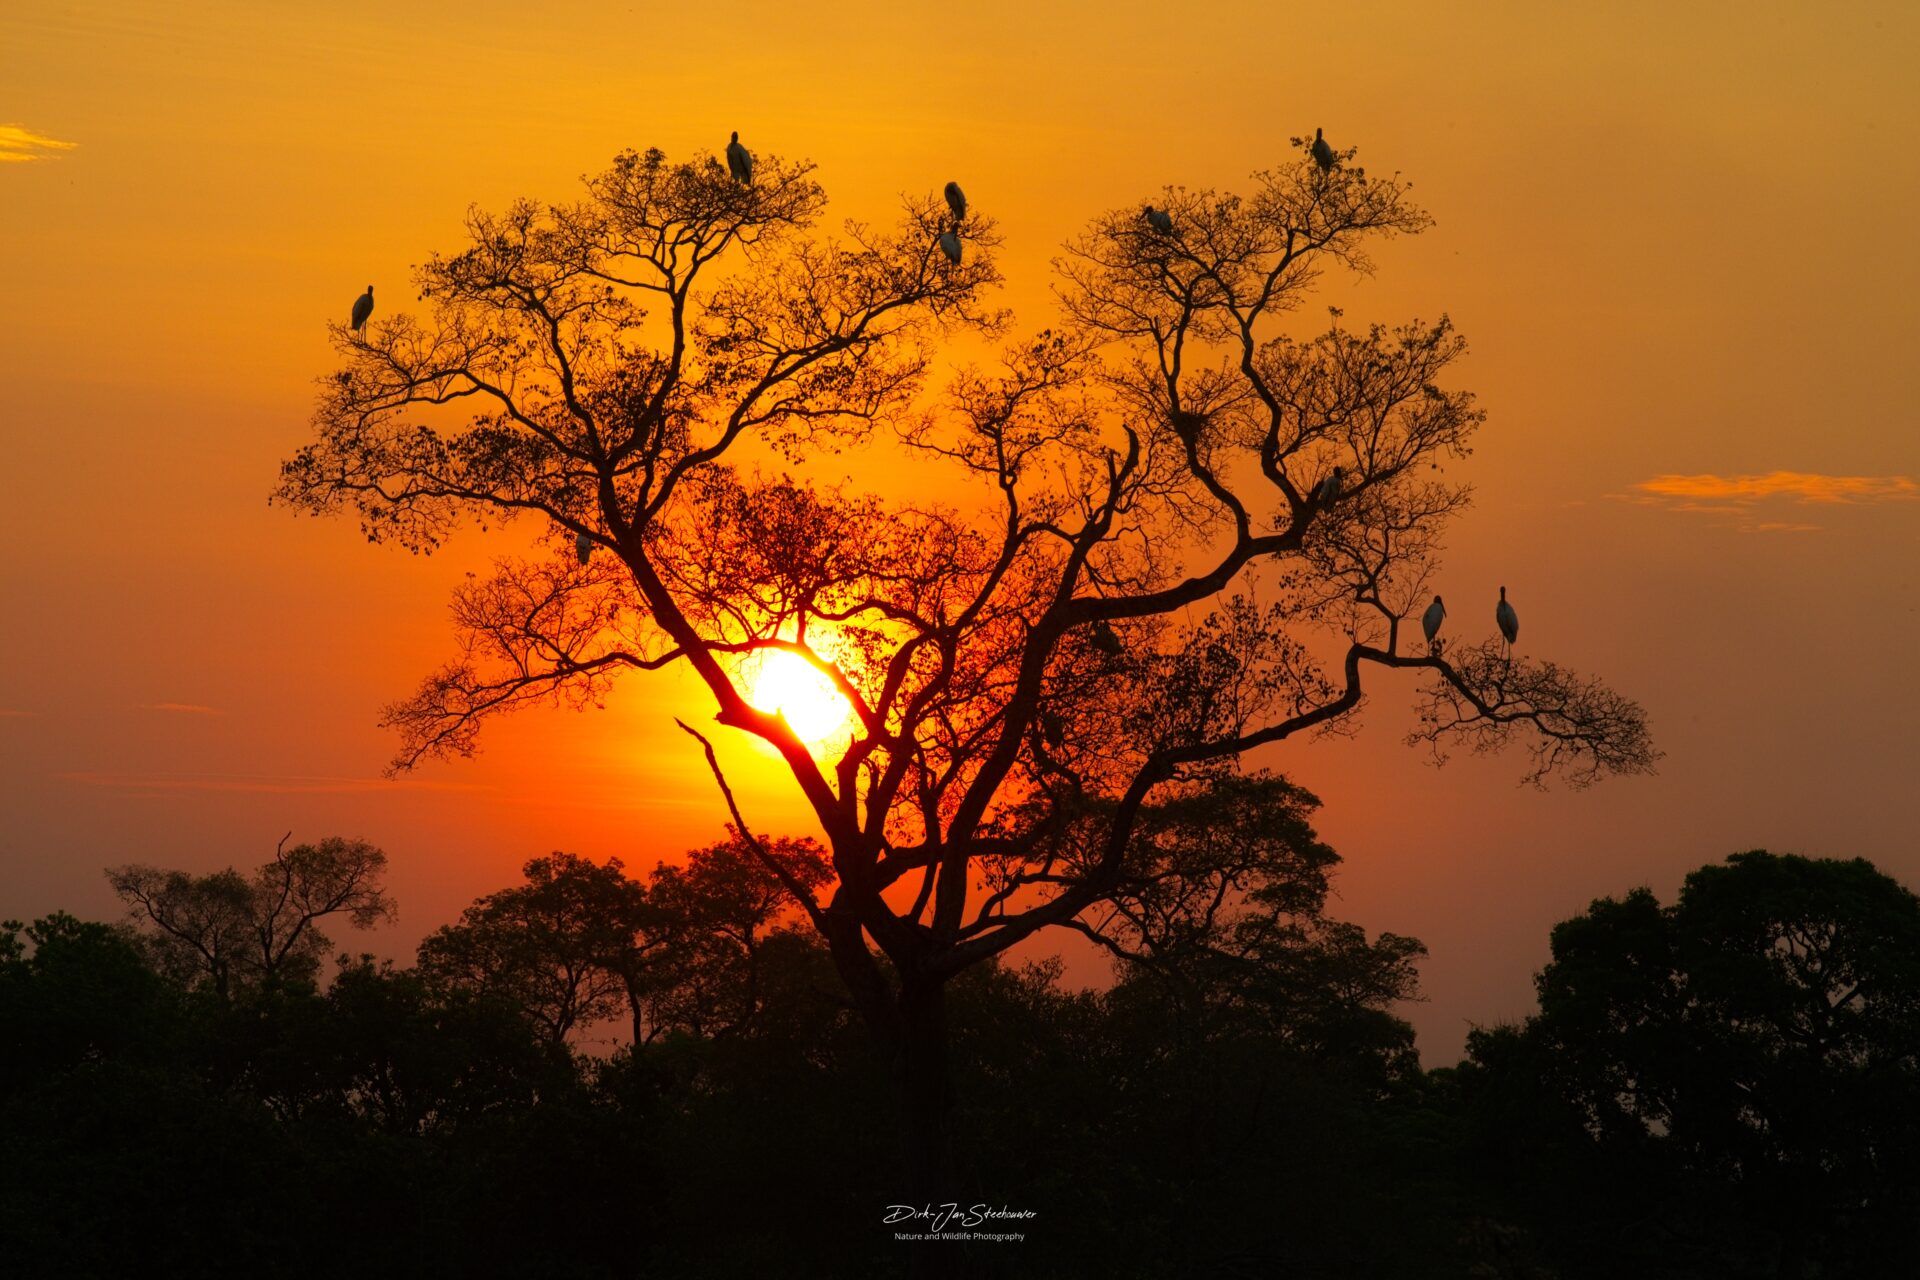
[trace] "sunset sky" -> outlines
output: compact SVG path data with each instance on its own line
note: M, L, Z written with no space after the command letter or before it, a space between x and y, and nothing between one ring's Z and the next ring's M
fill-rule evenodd
M262 862L280 837L363 836L389 851L401 923L355 946L395 955L554 848L646 866L719 836L724 810L673 714L706 718L701 692L671 675L630 679L604 713L530 713L494 726L478 759L381 779L395 743L376 716L451 652L448 590L524 533L461 537L431 559L364 543L351 520L313 521L265 503L280 462L306 438L315 378L336 366L325 333L371 280L385 316L411 300L410 265L458 245L463 211L524 196L563 201L622 147L713 153L735 128L755 150L812 158L839 218L877 219L953 177L1005 233L1006 300L1029 330L1053 320L1049 258L1095 213L1137 203L1167 183L1232 189L1319 125L1370 169L1406 175L1437 227L1378 248L1374 278L1329 277L1296 322L1308 333L1334 303L1355 323L1450 314L1472 346L1458 376L1491 414L1459 476L1477 488L1439 577L1453 635L1485 636L1501 584L1520 611L1522 651L1600 674L1649 710L1661 771L1579 792L1518 790L1521 758L1461 759L1439 771L1402 743L1413 684L1375 681L1357 738L1296 742L1257 757L1321 796L1320 831L1344 856L1334 914L1425 940L1427 1003L1410 1009L1428 1066L1453 1062L1468 1025L1524 1016L1552 923L1644 882L1666 899L1689 869L1744 848L1866 858L1920 888L1911 799L1920 769L1920 236L1919 10L1911 5L1161 4L651 4L205 0L159 5L8 0L0 35L0 916L117 914L100 868L128 860L202 869ZM758 826L808 832L792 784L739 748L742 799Z

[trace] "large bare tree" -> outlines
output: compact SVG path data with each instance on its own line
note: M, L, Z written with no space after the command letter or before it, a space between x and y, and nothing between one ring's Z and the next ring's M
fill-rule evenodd
M1061 321L1021 339L988 296L998 281L994 222L972 211L957 226L935 196L908 198L894 225L817 230L826 200L808 165L765 156L741 185L711 158L672 164L659 151L623 154L573 202L469 214L470 246L417 269L422 309L333 334L345 365L323 381L313 440L286 463L276 497L314 514L354 509L369 537L429 550L459 524L533 515L545 537L538 555L501 557L491 577L457 590L458 656L387 713L402 742L395 768L472 752L483 723L530 701L594 702L620 674L685 664L712 694L720 724L772 744L817 817L836 877L825 895L787 884L825 939L855 1003L899 1061L916 1195L953 1195L943 989L953 975L1047 928L1083 920L1121 885L1141 807L1157 786L1218 775L1250 750L1352 722L1372 671L1424 676L1416 739L1436 750L1525 742L1531 781L1646 771L1654 758L1640 708L1590 679L1483 644L1416 649L1404 624L1428 596L1440 531L1468 497L1441 469L1464 452L1483 414L1444 379L1465 345L1448 321L1306 333L1292 317L1324 271L1368 271L1367 245L1429 225L1400 180L1367 175L1348 154L1323 172L1299 141L1242 194L1165 189L1170 232L1129 208L1096 217L1056 264ZM795 653L828 676L855 710L846 740L820 747L750 699L744 664L769 649ZM884 492L852 492L807 479L810 457L868 439L892 445L916 478ZM943 392L928 387L940 361L987 338L1006 345L990 367L952 363ZM959 263L941 250L945 230L960 235Z

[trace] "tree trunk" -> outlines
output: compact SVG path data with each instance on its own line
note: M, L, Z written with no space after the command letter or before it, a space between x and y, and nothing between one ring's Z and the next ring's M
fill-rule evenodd
M916 1207L931 1206L937 1215L941 1205L953 1204L964 1208L974 1201L959 1184L954 1157L953 1124L954 1103L945 1012L944 982L922 979L904 982L899 997L902 1037L897 1061L907 1168L908 1201ZM916 1241L908 1245L909 1275L915 1280L959 1280L977 1273L971 1245L953 1241ZM912 1223L910 1230L930 1231L935 1223L923 1220Z
M919 981L903 985L899 999L903 1032L898 1067L901 1085L909 1185L914 1197L924 1203L941 1204L956 1200L960 1190L955 1184L952 1138L953 1097L949 1064L943 983Z
M863 939L858 919L835 904L828 909L823 929L838 970L865 1022L890 1058L896 1086L905 1169L905 1179L887 1194L887 1203L926 1207L953 1203L966 1207L978 1197L963 1196L954 1164L953 1103L943 979L905 971L897 989L890 986ZM915 1241L899 1244L913 1280L956 1280L976 1273L969 1246L951 1241ZM931 1230L930 1219L910 1219L882 1230L921 1233Z

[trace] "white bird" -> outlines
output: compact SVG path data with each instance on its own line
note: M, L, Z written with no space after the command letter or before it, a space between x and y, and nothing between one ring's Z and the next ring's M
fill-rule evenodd
M1517 638L1518 628L1517 614L1511 605L1506 601L1506 590L1503 585L1500 589L1500 600L1496 609L1496 622L1510 650Z
M1426 641L1431 648L1446 616L1446 611L1441 597L1436 595L1422 616L1422 626Z
M575 546L578 563L584 565L588 563L593 546L591 537L583 532L576 536Z
M1334 167L1335 159L1332 149L1325 141L1320 128L1316 128L1316 135L1311 150L1312 157L1322 171L1329 171Z
M351 329L357 332L361 330L368 319L373 308L373 287L370 283L363 295L356 299L351 312Z
M945 186L944 193L946 201L952 212L956 223L964 219L967 208L967 202L963 191L956 182L948 181Z
M1343 471L1341 466L1335 465L1330 474L1315 490L1315 498L1323 504L1330 503L1340 497Z
M938 238L938 242L941 249L952 263L957 265L961 262L962 248L959 236L953 231L941 232Z
M739 142L738 131L733 131L726 152L729 171L734 180L744 185L751 184L753 160L751 153Z
M1153 229L1162 234L1171 234L1173 227L1171 216L1168 211L1148 205L1143 212L1143 216Z

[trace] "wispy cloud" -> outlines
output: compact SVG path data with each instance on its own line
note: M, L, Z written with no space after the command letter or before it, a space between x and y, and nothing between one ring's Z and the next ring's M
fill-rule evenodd
M166 713L211 716L218 716L222 714L219 710L208 705L177 702L162 702L149 704L141 704L139 709Z
M1760 475L1660 475L1633 487L1656 498L1747 503L1780 496L1803 503L1848 504L1852 503L1914 500L1920 497L1920 485L1908 476L1844 476L1782 471Z
M1804 519L1782 518L1781 507L1855 506L1920 500L1920 483L1905 475L1850 476L1784 471L1756 475L1664 474L1634 485L1631 493L1614 497L1675 512L1716 517L1735 524L1740 531L1762 533L1815 531L1821 526Z
M185 774L129 774L105 772L65 772L54 775L61 780L85 786L140 792L174 791L288 794L329 794L405 790L467 792L487 790L479 784L444 783L419 780L291 775Z
M0 163L33 161L57 157L58 153L73 149L77 144L47 137L18 124L0 124Z

